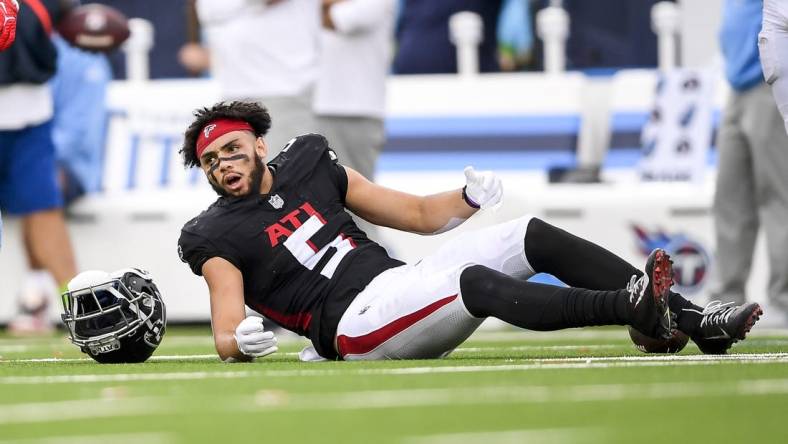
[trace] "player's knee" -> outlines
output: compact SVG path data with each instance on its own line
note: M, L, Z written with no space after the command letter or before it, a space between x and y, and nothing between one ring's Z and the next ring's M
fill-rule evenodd
M495 274L494 270L481 265L475 265L465 269L461 274L460 279L460 287L462 296L462 300L465 305L467 310L475 317L485 317L490 316L489 306L494 297L496 290L496 281L493 275Z
M541 219L536 217L533 217L529 220L526 232L526 238L530 238L533 237L538 238L555 229L555 227L549 224Z
M530 265L538 272L546 267L544 263L549 256L549 252L555 245L552 241L560 230L556 227L538 218L533 217L528 224L524 241L524 249L526 257Z

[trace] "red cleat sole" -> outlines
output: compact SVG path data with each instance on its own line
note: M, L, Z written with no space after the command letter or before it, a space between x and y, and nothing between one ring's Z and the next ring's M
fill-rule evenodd
M749 333L754 325L760 318L763 314L763 310L759 305L755 305L754 309L753 309L743 326L742 330L737 337L740 341L741 340L745 339L747 333Z
M667 297L672 286L673 282L673 275L672 262L669 255L663 250L658 250L655 255L651 279L652 291L656 304L662 307L667 303Z

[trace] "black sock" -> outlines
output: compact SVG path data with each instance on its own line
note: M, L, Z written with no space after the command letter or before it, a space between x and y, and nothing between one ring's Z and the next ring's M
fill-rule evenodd
M613 290L625 287L632 275L642 276L643 272L616 255L600 246L547 223L534 217L529 223L524 241L526 258L536 272L549 273L570 286L599 290ZM703 311L701 307L695 305L677 293L671 293L669 300L669 309L677 315L678 329L692 337L700 322L700 314L689 310Z
M677 318L677 329L692 337L695 335L700 323L702 317L701 313L703 308L694 304L677 293L671 292L669 299L669 308L672 313L676 314Z
M606 291L554 286L523 281L483 266L478 265L467 268L461 275L460 285L463 302L470 313L477 317L495 317L513 325L533 330L547 331L568 328L601 325L626 325L630 322L629 293L625 290Z

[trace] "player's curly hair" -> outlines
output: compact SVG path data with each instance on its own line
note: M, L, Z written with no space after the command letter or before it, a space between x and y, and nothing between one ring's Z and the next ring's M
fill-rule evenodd
M185 132L183 145L179 152L182 156L185 168L199 166L199 160L196 154L196 144L200 133L204 126L215 119L224 118L243 120L249 124L257 137L262 137L267 133L271 125L271 118L266 108L255 102L234 101L229 103L225 102L220 102L209 108L205 107L194 111L195 119Z

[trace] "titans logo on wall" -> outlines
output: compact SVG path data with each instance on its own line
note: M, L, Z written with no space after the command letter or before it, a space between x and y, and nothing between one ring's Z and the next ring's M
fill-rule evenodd
M654 248L664 248L674 261L673 267L674 271L675 290L683 294L693 294L699 292L706 282L711 263L710 257L703 245L681 233L669 234L661 230L650 231L634 223L632 227L635 234L639 251L646 257Z

